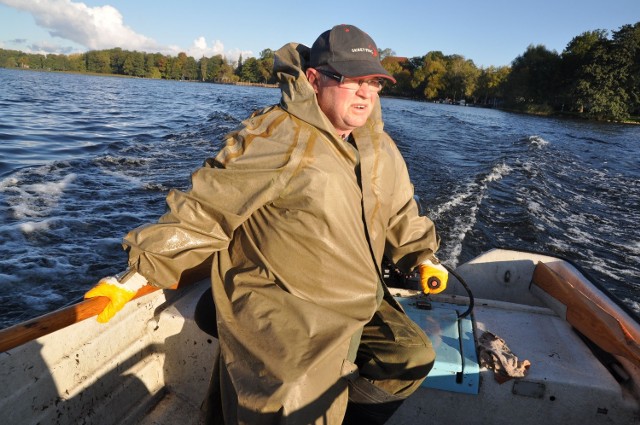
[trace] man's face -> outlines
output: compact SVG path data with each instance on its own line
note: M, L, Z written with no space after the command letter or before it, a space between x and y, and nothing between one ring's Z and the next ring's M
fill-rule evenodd
M371 114L376 101L378 100L378 94L376 90L372 89L366 84L362 84L357 90L353 90L340 87L340 82L322 75L316 69L310 68L307 71L307 77L317 94L317 100L321 109L328 118L335 128L339 135L344 136L348 135L356 128L363 126Z

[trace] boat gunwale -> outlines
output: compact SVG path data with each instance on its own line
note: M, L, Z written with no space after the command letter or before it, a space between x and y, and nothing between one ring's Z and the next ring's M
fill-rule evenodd
M499 246L484 252L477 257L468 261L467 263L489 252L497 250L509 251L513 252L513 251L537 255L543 256L566 262L573 267L591 284L619 307L635 321L640 326L640 312L635 311L627 304L605 287L600 281L595 278L573 260L559 254L545 252L527 249L504 246Z

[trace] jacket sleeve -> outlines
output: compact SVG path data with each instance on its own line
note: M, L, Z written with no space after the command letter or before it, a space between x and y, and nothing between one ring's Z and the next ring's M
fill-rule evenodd
M228 247L234 232L256 210L275 199L286 183L283 171L287 169L288 156L286 147L270 138L251 135L253 127L260 125L261 117L247 120L245 128L229 136L226 146L215 159L208 159L202 168L192 174L192 188L186 192L172 190L167 197L168 211L154 224L144 225L128 233L122 242L129 255L129 268L139 272L154 286L168 287L176 283L201 279L209 274L213 254Z
M386 257L396 265L401 271L408 272L427 259L433 259L440 243L434 223L428 217L420 215L417 202L414 198L414 191L405 162L394 144L396 177L396 188L392 205L392 214L388 223L385 250Z

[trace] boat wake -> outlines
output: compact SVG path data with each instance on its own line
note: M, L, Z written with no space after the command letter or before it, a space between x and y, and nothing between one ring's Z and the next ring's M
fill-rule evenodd
M549 145L549 142L541 137L536 135L532 135L527 138L528 143L532 146L537 148L541 148L545 147Z
M17 220L48 216L57 206L64 193L70 188L77 177L75 173L61 174L59 165L51 164L35 168L26 168L0 182L0 192L8 205L12 217Z
M478 212L479 208L487 194L490 184L500 180L512 172L513 168L503 162L496 164L485 176L480 176L474 181L469 183L465 186L448 201L444 203L434 210L432 217L434 220L438 220L446 215L453 217L453 224L448 227L447 236L447 240L443 241L440 253L441 260L445 261L449 266L455 268L458 264L464 241L467 235L476 225ZM461 211L451 214L454 209L460 209Z

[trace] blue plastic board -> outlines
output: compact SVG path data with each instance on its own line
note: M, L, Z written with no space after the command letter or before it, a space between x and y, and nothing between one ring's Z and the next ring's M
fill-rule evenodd
M414 297L396 297L397 301L402 305L408 316L422 328L430 339L436 352L436 360L433 368L422 385L426 387L448 391L472 394L478 394L479 388L479 368L474 339L472 322L469 317L458 320L458 314L465 310L464 306L446 303L431 302L431 309L418 308Z

